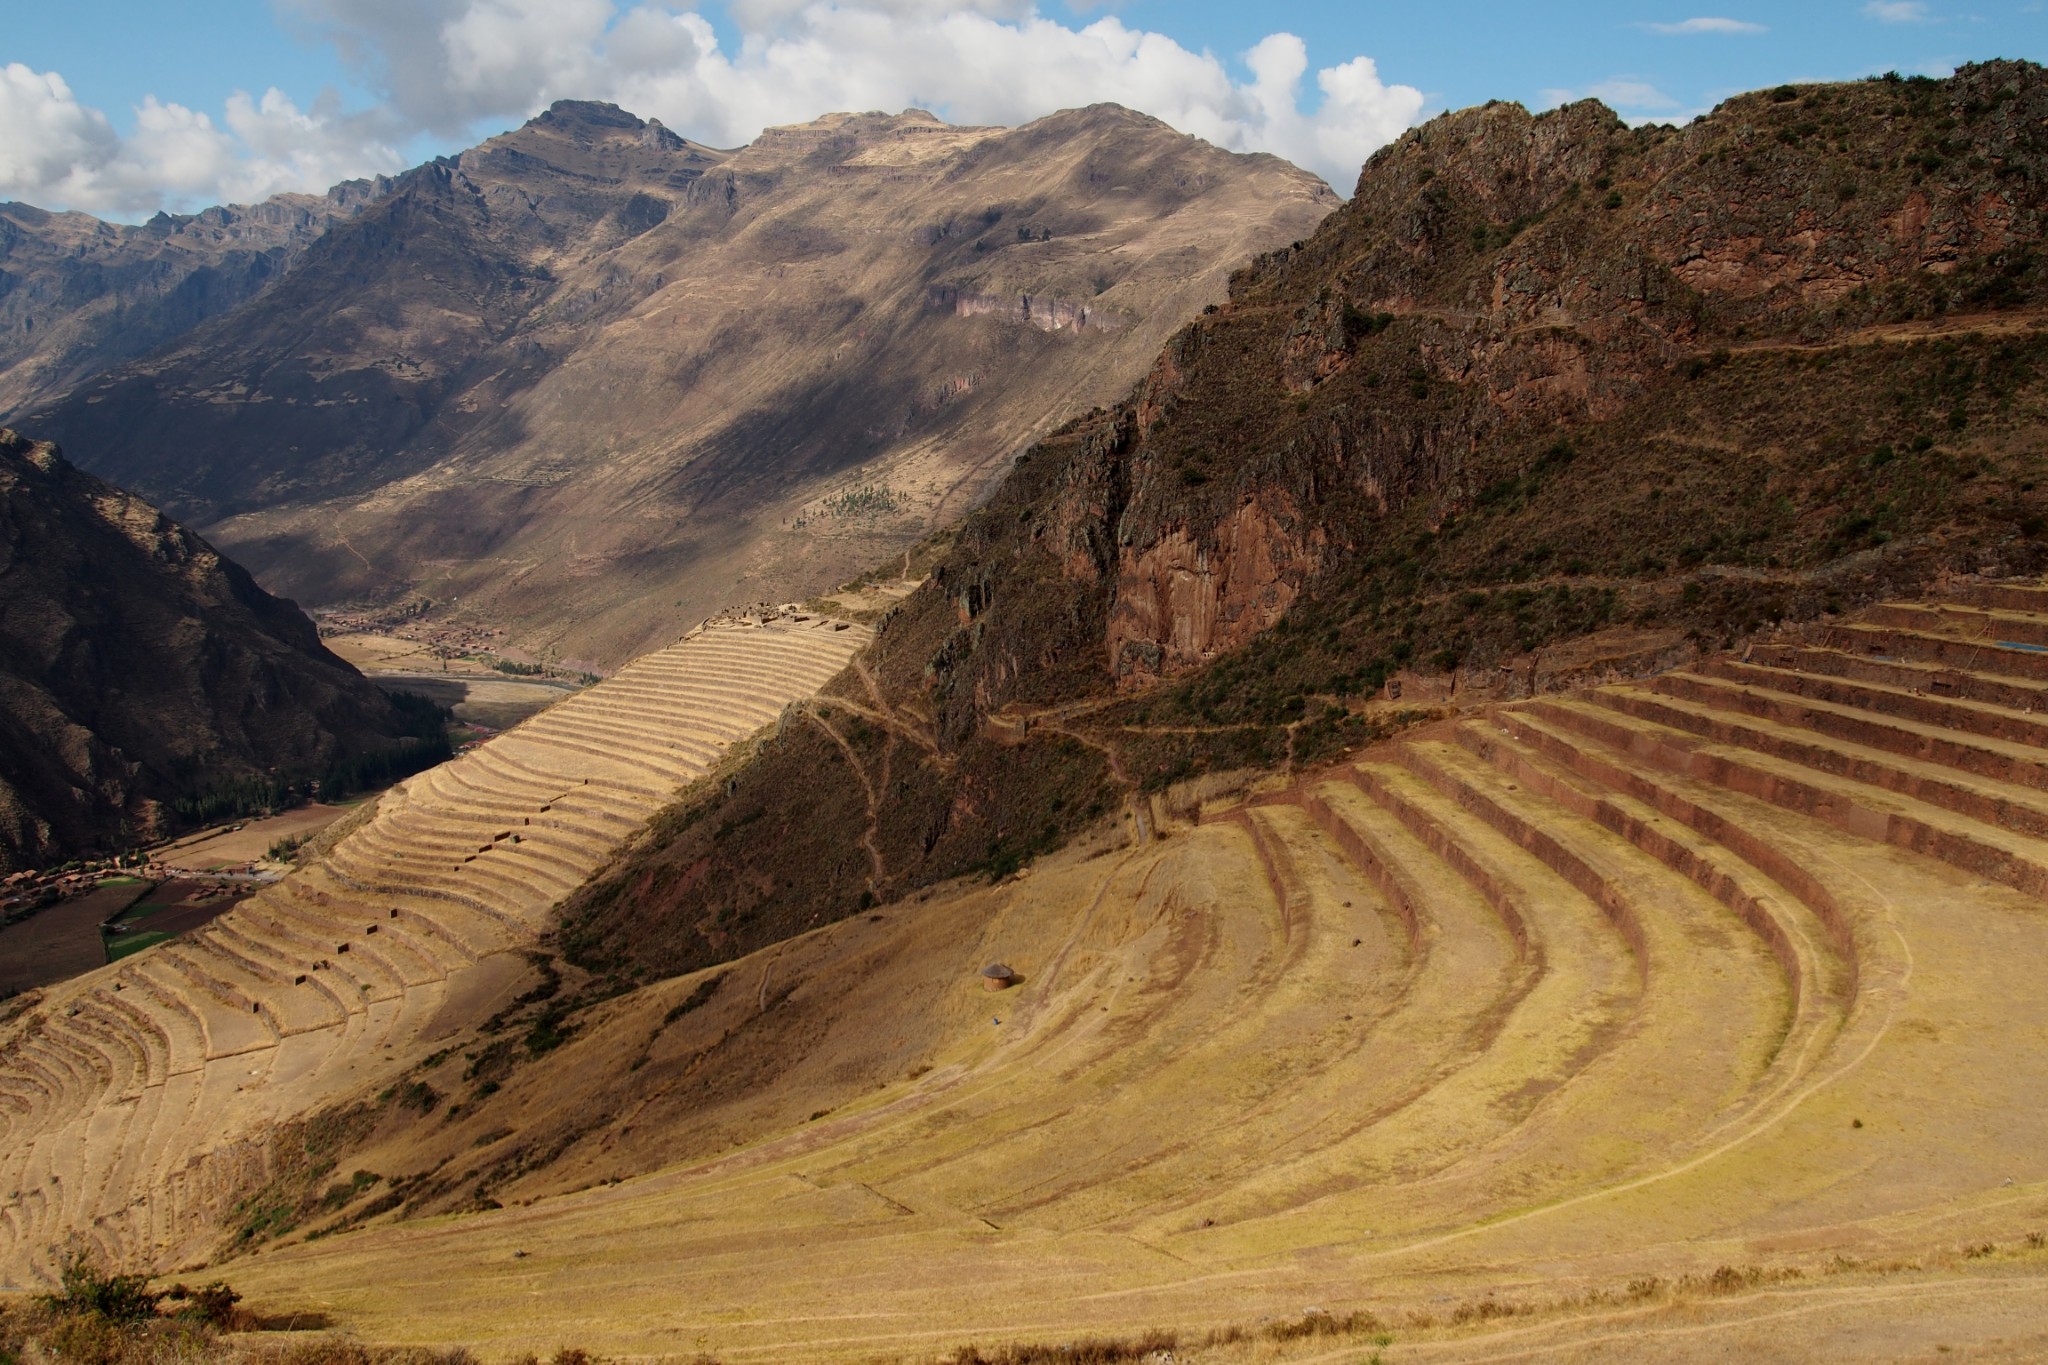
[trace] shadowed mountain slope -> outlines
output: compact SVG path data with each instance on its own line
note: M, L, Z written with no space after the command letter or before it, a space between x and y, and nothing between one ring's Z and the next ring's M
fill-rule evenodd
M145 502L67 464L54 447L0 428L0 869L58 861L83 853L121 850L203 815L234 813L238 802L273 800L283 786L324 778L330 787L405 770L447 750L435 718L410 714L319 643L313 624L294 605L263 592L243 569Z
M1017 130L952 128L925 114L836 116L769 132L739 152L710 152L607 105L562 103L518 130L398 178L388 196L319 241L273 289L145 360L107 372L37 413L35 423L219 537L268 582L314 603L422 595L513 627L528 647L615 663L731 601L794 596L828 586L965 512L1030 436L1122 393L1170 332L1220 291L1230 264L1305 234L1336 202L1322 182L1271 157L1230 155L1115 106L1069 111Z
M138 357L253 297L285 271L300 252L334 223L352 216L385 191L389 182L382 178L343 182L323 195L283 194L258 204L209 208L195 215L160 214L142 225L111 224L80 212L52 213L21 203L0 204L0 417L56 395L112 365Z

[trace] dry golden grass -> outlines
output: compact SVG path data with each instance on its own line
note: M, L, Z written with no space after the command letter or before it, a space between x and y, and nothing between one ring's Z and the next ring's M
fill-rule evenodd
M1767 1336L1776 1314L1808 1345L1865 1317L1911 1338L1925 1321L1966 1340L1973 1322L2038 1330L2042 1263L2024 1238L2048 1219L2048 1171L2030 1134L2048 1078L2035 1037L2048 1015L2035 970L2048 943L2034 872L2048 848L2025 824L2048 803L2024 763L2039 735L2013 688L2035 687L2032 652L1988 649L1951 687L1909 686L1983 623L1968 615L1889 630L1875 658L1852 626L1634 686L1476 713L1418 732L1298 788L1257 794L1140 848L1077 848L1000 887L944 895L818 932L735 967L708 1004L662 1027L689 979L616 1002L584 1033L465 1122L520 1131L581 1097L643 1053L642 1099L570 1146L558 1164L495 1189L502 1211L374 1229L266 1256L243 1272L255 1290L317 1287L321 1303L375 1337L529 1349L549 1331L622 1353L701 1349L732 1359L930 1359L959 1346L1127 1340L1163 1324L1196 1359L1362 1359L1370 1334L1310 1344L1224 1338L1319 1307L1369 1314L1397 1338L1388 1358L1568 1350L1612 1330L1670 1357ZM1023 973L1016 991L987 995L973 973L997 957ZM756 1080L715 1093L683 1083L714 1068ZM2048 627L2026 610L1994 620L1998 639Z
M214 1253L239 1186L262 1183L274 1165L265 1143L274 1124L389 1086L420 1058L486 1018L522 987L526 958L554 903L591 873L677 789L713 766L727 748L830 679L866 637L865 630L818 622L699 632L468 755L403 783L296 872L193 935L59 985L0 1033L0 1234L0 1278L18 1284L49 1274L49 1248L80 1234L121 1263L181 1265Z
M231 1275L252 1300L326 1312L367 1340L516 1355L574 1344L612 1355L768 1360L1155 1359L1214 1362L1472 1359L1891 1359L1920 1352L2016 1361L2048 1344L2048 1159L2035 1134L2048 1082L2039 963L2048 957L2048 658L2048 590L1978 586L1937 612L1896 606L1649 681L1453 716L1295 786L1223 798L1145 844L1083 843L1000 885L951 890L826 927L707 975L661 983L590 1009L562 1045L444 1119L385 1132L357 1155L387 1176L476 1171L479 1212L376 1224L237 1261ZM491 1167L493 1155L551 1135L566 1114L578 1119L545 1163ZM1022 975L1013 991L985 993L978 968L1000 958Z

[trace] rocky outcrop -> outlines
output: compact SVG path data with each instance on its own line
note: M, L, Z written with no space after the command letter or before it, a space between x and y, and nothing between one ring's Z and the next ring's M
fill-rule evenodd
M1279 620L1318 567L1323 537L1315 531L1299 538L1255 499L1230 512L1201 542L1179 527L1141 551L1126 546L1120 557L1106 640L1110 670L1120 678L1150 678L1166 672L1181 672L1221 652L1244 644Z
M1949 79L1790 87L1739 97L1685 128L1629 128L1593 101L1537 115L1504 103L1442 116L1374 155L1348 204L1306 240L1261 257L1233 277L1231 299L1177 333L1124 404L1041 448L937 577L952 600L971 582L974 603L925 670L943 706L994 710L1034 689L1032 632L1057 613L1009 588L1006 576L1063 583L1071 620L1099 620L1097 685L1137 686L1190 672L1256 638L1335 575L1350 575L1344 592L1414 592L1425 567L1474 520L1525 506L1590 444L1602 452L1570 477L1579 493L1558 524L1593 524L1591 535L1538 535L1518 559L1465 563L1456 575L1482 585L1581 573L1604 561L1608 596L1617 580L1719 558L1764 569L1826 562L1881 517L1919 516L1932 493L1857 492L1820 431L1868 429L1875 450L1888 429L1869 386L1882 385L1900 435L1932 403L1953 432L1974 421L1977 386L2024 362L1953 318L2029 306L2042 297L2033 243L2048 224L2048 77L2031 63L1986 63ZM1735 514L1732 501L1673 519L1633 486L1629 445L1649 439L1740 450L1744 441L1790 442L1815 475L1774 475L1775 502ZM1851 339L1881 340L1913 326L1963 338L1906 354L1889 379L1840 371L1835 382L1801 381L1805 352L1833 366ZM1763 379L1801 396L1788 408L1754 410L1739 394ZM1942 454L1927 478L1954 480L1960 456ZM1837 507L1865 497L1877 511L1857 517ZM1754 367L1755 379L1718 379L1728 365ZM1375 665L1378 678L1405 664L1399 652Z
M146 502L68 465L55 447L0 428L0 872L123 848L171 832L201 815L233 813L240 797L260 805L297 784L394 770L447 750L430 715L422 725L320 644L313 623L292 604L263 593L245 571Z
M988 316L1038 328L1043 331L1115 331L1130 326L1133 320L1120 312L1101 310L1080 302L1025 293L1009 296L963 292L955 286L937 285L926 291L929 305L962 318Z

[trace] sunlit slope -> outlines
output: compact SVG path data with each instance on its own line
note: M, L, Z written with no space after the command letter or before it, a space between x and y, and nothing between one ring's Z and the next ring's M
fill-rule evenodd
M1937 605L1899 605L1645 681L1464 714L1132 849L1077 849L1017 880L835 925L740 964L704 1008L673 1018L689 977L631 996L507 1093L513 1107L574 1103L581 1077L676 1054L763 1080L733 1096L670 1113L656 1085L598 1144L665 1143L686 1160L654 1175L485 1213L376 1228L265 1254L233 1269L252 1296L334 1311L368 1338L768 1358L859 1358L1010 1337L1041 1340L1367 1307L1397 1325L1491 1293L1511 1302L1750 1265L1803 1279L1700 1311L1699 1333L1786 1310L1785 1341L1980 1291L1997 1310L1953 1309L1957 1332L2048 1328L2010 1284L1906 1289L1839 1275L1838 1257L1915 1259L1986 1240L2014 1246L2048 1219L2048 987L2048 589L1982 585ZM984 994L975 972L998 957L1023 974L1014 992ZM2048 1265L2015 1263L2030 1293ZM1642 1352L1699 1349L1695 1334Z
M64 985L6 1028L0 1066L0 1275L17 1284L34 1277L69 1237L84 1236L118 1262L168 1267L213 1253L231 1186L264 1175L266 1127L370 1091L487 1014L525 970L520 953L546 925L549 910L683 785L706 772L727 748L835 675L869 635L865 628L813 619L699 631L468 754L414 778L384 796L371 817L314 862L196 933Z

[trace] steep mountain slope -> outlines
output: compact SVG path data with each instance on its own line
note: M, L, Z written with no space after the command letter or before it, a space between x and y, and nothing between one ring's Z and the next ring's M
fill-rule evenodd
M591 969L643 977L703 966L796 930L822 905L836 915L969 870L1000 872L1083 829L1099 813L1204 773L1322 762L1401 721L1385 685L1400 684L1405 705L1514 695L1670 665L1769 622L1818 616L1961 571L2026 572L2041 565L2048 508L2048 315L2040 306L2048 79L2031 63L1969 67L1951 79L1808 86L1742 96L1684 129L1630 129L1590 102L1536 117L1504 104L1443 116L1376 155L1350 201L1302 246L1265 256L1233 279L1231 302L1178 333L1131 397L1040 444L964 527L927 585L888 616L859 676L834 690L837 737L798 729L725 787L656 827L666 833L567 908L567 944ZM801 811L839 811L799 859L781 842Z
M259 204L213 207L195 215L160 214L140 226L104 222L80 212L52 213L21 203L0 204L0 418L58 394L112 365L138 357L254 296L281 275L304 249L334 223L354 215L389 187L380 179L338 184L324 195L282 194Z
M323 779L330 787L404 771L447 751L435 720L401 707L320 644L312 623L290 603L264 593L243 569L145 502L69 465L54 447L0 428L0 870L57 861L85 852L119 850L201 815L231 812L239 800L259 801L285 785Z
M1121 394L1174 327L1220 293L1224 270L1247 255L1304 235L1335 203L1321 182L1273 158L1230 155L1114 106L1069 112L1017 130L952 128L925 114L837 116L769 133L735 154L704 150L610 106L562 103L517 131L403 176L385 199L323 239L271 291L146 360L102 375L36 415L35 423L215 534L269 582L312 602L421 595L517 628L528 646L614 663L735 599L781 598L827 586L964 512L1031 434Z

